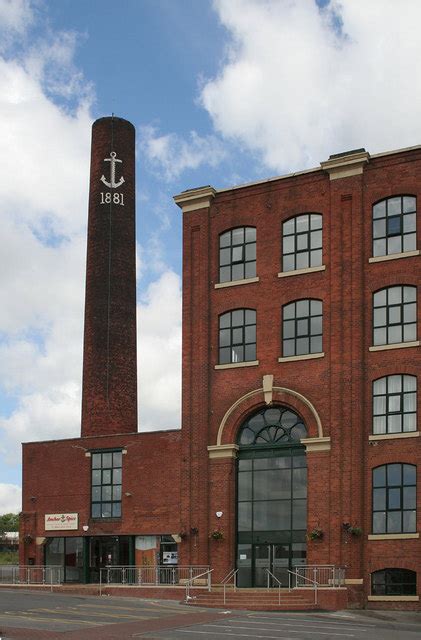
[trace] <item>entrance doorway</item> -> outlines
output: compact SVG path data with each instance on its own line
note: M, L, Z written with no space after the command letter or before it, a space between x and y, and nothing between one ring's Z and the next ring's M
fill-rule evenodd
M105 536L101 537L92 537L90 540L90 582L94 583L99 582L100 574L100 569L110 566L126 566L130 564L130 550L131 538L128 536Z
M254 576L253 582L255 587L278 587L280 582L283 589L287 588L290 581L290 575L289 571L293 571L297 565L305 563L306 553L306 545L302 543L295 543L291 544L262 544L254 545L253 552Z
M250 416L243 424L237 440L239 447L237 471L237 553L238 587L276 587L281 582L283 587L288 587L290 572L297 565L306 563L307 495L307 469L305 449L300 440L307 435L307 430L300 416L286 407L281 406L262 409Z

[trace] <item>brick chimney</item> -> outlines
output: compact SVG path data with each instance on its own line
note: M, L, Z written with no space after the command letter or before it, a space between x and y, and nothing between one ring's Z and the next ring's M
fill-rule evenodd
M83 372L81 436L87 436L137 432L137 372L136 349L136 276L135 253L135 128L130 122L113 116L99 119L93 123L92 131L86 281Z

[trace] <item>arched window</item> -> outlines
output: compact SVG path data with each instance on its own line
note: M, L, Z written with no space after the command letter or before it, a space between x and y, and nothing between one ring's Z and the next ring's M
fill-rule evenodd
M416 197L407 195L405 196L397 196L385 199L373 205L372 215L373 221L373 257L382 256L416 250Z
M373 295L373 346L410 342L417 340L417 290L415 286L408 286L398 285L382 289Z
M293 217L283 223L282 228L283 243L282 248L283 257L282 262L283 271L290 271L313 267L322 266L322 215L312 213L310 214L304 214Z
M256 229L253 227L240 227L222 233L219 237L219 282L222 283L256 277Z
M283 357L294 356L317 353L323 352L322 338L323 330L322 303L320 300L305 299L292 302L283 307L283 322L282 327Z
M251 309L238 309L222 314L219 318L219 364L223 364L256 361L256 311Z
M307 430L302 418L295 412L286 406L273 406L260 409L248 417L240 428L237 441L239 447L237 474L237 552L238 586L266 587L278 585L273 576L285 586L289 585L289 570L306 562L307 496L307 470L305 448L300 441L307 436Z
M373 468L373 497L372 501L373 511L372 530L374 534L412 533L416 531L416 466L410 464L392 463Z
M373 381L373 434L389 434L416 431L417 429L416 419L417 413L417 380L416 376L409 375L395 374Z
M388 568L371 573L371 594L378 596L405 596L416 595L416 572L411 570L395 568Z

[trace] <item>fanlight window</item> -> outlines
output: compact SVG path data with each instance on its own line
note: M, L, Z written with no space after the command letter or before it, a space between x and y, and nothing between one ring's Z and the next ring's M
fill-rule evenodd
M264 408L252 416L245 422L239 435L238 444L243 446L262 445L274 446L284 444L299 443L301 439L307 437L307 430L301 417L287 407L273 407L269 408Z

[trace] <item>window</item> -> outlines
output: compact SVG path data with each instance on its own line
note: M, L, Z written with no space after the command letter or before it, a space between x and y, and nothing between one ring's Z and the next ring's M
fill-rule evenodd
M382 256L416 250L416 198L412 196L397 196L380 201L373 206L373 257Z
M385 569L372 573L372 578L371 591L372 595L397 596L416 595L416 572L409 570L392 568L394 569Z
M283 306L283 357L317 353L322 353L322 302L318 300L299 300Z
M109 451L96 452L92 452L92 518L110 518L121 517L122 475L122 451Z
M399 285L386 288L374 293L373 300L373 345L381 345L410 342L416 340L417 333L416 328L417 313L416 302L416 286L403 286Z
M249 309L239 309L225 313L219 317L219 364L223 364L244 362L256 360L256 311Z
M398 374L384 377L373 382L373 434L389 434L416 431L417 384L417 380L415 376Z
M241 227L226 232L220 235L219 240L219 282L222 283L256 277L256 229L252 227Z
M283 232L283 272L290 271L312 267L322 266L322 215L318 214L303 214L285 221L282 226Z
M416 466L408 464L393 463L373 468L373 523L372 528L374 534L412 533L416 531Z

